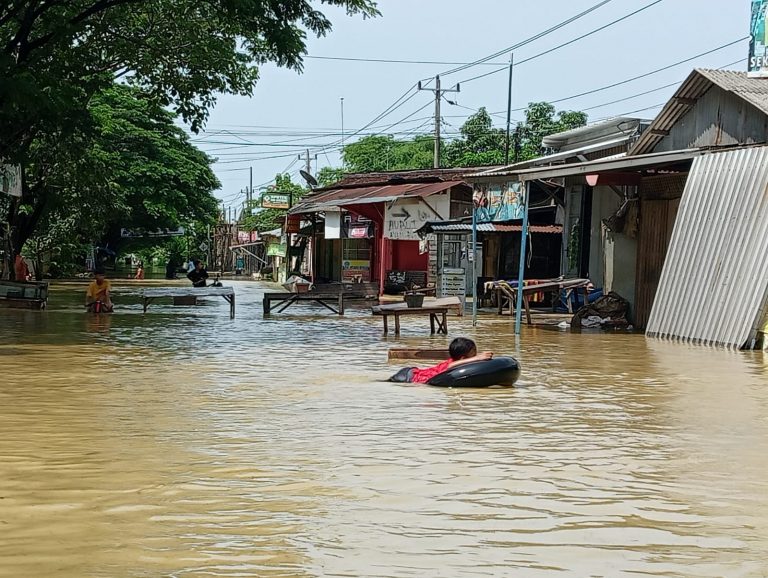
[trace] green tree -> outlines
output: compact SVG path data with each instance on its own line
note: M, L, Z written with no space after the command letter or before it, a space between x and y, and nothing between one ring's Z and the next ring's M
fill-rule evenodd
M443 159L447 167L468 167L503 164L505 157L506 132L502 129L492 127L492 120L485 107L481 107L478 112L467 119L460 129L461 138L450 142L445 146Z
M516 133L519 144L519 161L526 160L541 156L542 150L542 139L550 135L584 126L587 122L587 114L583 112L569 111L556 112L555 106L545 102L530 103L525 112L525 121L517 125Z
M312 4L320 3L343 8L350 15L374 16L379 13L373 0L15 0L0 3L0 159L23 160L25 151L40 131L50 132L75 128L92 95L109 87L116 76L142 88L162 105L172 107L195 131L204 121L219 92L250 95L259 76L258 66L268 62L301 71L308 33L323 37L332 30L330 20Z
M318 172L317 177L318 182L321 187L327 187L339 181L343 178L344 172L344 168L334 168L326 166L324 167Z
M13 245L21 247L26 243L37 254L69 255L83 246L97 241L119 246L121 228L151 230L187 226L196 222L201 227L214 222L218 203L212 193L220 185L210 167L211 159L191 144L185 132L175 124L176 115L166 110L153 100L147 99L137 89L117 85L94 96L89 111L88 121L75 134L55 135L36 139L31 146L23 203L11 207L17 225L13 230Z
M264 209L260 208L260 200L258 199L253 201L250 207L246 207L246 216L241 220L240 224L241 228L247 231L255 231L262 232L272 230L284 225L286 216L288 211L284 209ZM275 184L269 187L268 192L290 193L294 205L310 191L300 185L292 182L290 175L286 174L285 175L277 174L275 180Z
M371 135L345 146L343 152L343 158L346 171L360 173L405 170L431 167L433 163L434 138L427 136L418 136L408 140L396 140L393 136Z

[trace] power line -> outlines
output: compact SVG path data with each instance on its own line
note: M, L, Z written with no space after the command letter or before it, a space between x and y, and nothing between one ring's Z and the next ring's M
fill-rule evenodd
M603 0L584 11L557 24L552 27L514 45L506 48L495 53L475 61L441 73L442 76L456 73L477 65L486 64L488 61L513 51L534 41L544 37L593 12L612 1L613 0ZM505 67L509 66L504 62Z
M600 27L579 36L571 40L546 51L537 54L531 57L522 60L515 63L515 67L531 61L538 58L570 45L628 19L660 3L665 0L654 0L654 1L626 15ZM508 70L508 66L461 81L461 83L466 83Z
M308 55L303 57L309 59L339 61L361 62L372 63L401 64L436 65L457 65L461 66L473 63L444 61L424 60L404 60L394 59L372 58L341 57L331 56L320 56ZM480 64L491 66L496 66L502 63L484 62L479 63Z

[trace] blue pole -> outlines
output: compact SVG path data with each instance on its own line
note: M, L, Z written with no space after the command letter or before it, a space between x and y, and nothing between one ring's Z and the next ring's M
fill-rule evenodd
M521 332L522 316L522 303L523 305L522 293L524 282L528 230L530 187L529 180L524 183L524 209L522 229L519 270L517 289L516 311L515 322L515 334L519 336Z
M477 268L477 253L476 249L477 233L477 216L476 207L473 201L472 220L472 294L473 298L472 309L472 323L474 328L477 324L477 274L476 276Z

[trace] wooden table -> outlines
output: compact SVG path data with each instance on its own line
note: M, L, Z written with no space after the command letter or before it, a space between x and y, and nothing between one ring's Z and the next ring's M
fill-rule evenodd
M314 302L322 306L339 315L344 315L344 293L319 293L310 291L306 293L292 293L288 292L270 293L265 293L263 300L263 311L265 316L271 313L273 308L277 308L278 313L285 311L288 307L297 302ZM336 308L329 304L330 303L336 303ZM278 302L273 305L273 301Z
M588 295L588 287L591 282L587 279L566 279L546 282L534 285L523 286L522 295L528 325L532 324L529 301L531 295L540 292L549 292L558 295L563 290L567 290L567 305L569 313L573 313L570 301L570 294L574 291L583 290L586 304ZM508 307L510 315L513 314L517 301L518 289L504 282L495 285L496 298L498 309L498 313L501 315L506 307Z
M145 314L149 305L154 299L167 297L174 298L219 296L224 298L230 305L230 318L234 320L235 314L235 293L233 287L203 287L197 288L193 287L181 288L176 287L172 288L145 289L142 294L143 306Z
M382 316L383 320L384 335L388 335L388 317L393 316L395 320L395 335L400 335L400 316L429 316L430 322L431 334L440 333L448 335L447 320L447 313L449 308L446 306L426 306L418 308L410 308L404 303L400 304L384 305L371 308L374 315Z

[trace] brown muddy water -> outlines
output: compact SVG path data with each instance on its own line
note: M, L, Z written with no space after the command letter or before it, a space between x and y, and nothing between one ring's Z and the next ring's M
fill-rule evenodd
M0 311L0 577L440 577L661 576L716 577L768 576L768 364L762 354L733 353L664 343L629 334L573 334L555 329L527 330L518 349L509 318L484 317L475 331L468 320L449 319L451 334L475 336L482 348L518 356L525 368L520 386L509 390L460 390L396 386L379 381L397 369L385 359L389 345L445 347L446 337L429 338L426 320L405 320L403 338L381 338L381 322L361 307L340 318L303 305L264 321L258 284L234 283L238 296L237 319L229 321L224 299L209 299L194 309L158 304L142 315L138 285L116 286L117 313L98 317L81 311L83 285L55 285L48 312Z

